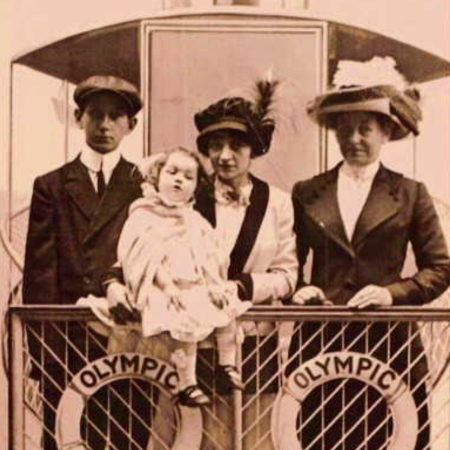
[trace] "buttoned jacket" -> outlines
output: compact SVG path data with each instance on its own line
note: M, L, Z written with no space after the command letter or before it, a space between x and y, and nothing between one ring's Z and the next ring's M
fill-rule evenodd
M313 257L310 283L321 288L333 303L343 306L359 290L369 284L383 286L389 289L395 305L419 305L429 302L439 296L450 284L450 262L442 230L430 196L424 184L407 178L381 165L374 179L369 195L358 219L351 240L347 237L340 213L337 198L338 167L308 180L297 183L293 190L298 257L300 264L299 286L307 284L304 278L302 268L310 251ZM401 278L409 242L412 244L418 271L411 277Z
M58 169L40 177L35 180L31 205L25 259L23 290L24 304L73 304L82 296L89 294L102 295L100 281L104 272L115 262L117 242L126 217L130 203L140 195L140 188L136 178L133 174L133 165L122 158L114 169L103 198L99 200L86 168L77 157L74 161L70 162Z

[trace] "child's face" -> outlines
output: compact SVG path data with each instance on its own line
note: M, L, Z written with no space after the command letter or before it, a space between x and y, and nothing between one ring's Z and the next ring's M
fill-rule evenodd
M190 201L193 197L197 185L198 169L198 165L197 161L187 154L180 152L175 152L170 155L161 170L158 182L158 190L164 197L171 201L184 203Z

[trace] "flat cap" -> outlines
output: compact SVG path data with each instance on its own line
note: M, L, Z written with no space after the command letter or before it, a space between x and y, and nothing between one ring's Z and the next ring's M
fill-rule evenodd
M74 93L74 100L79 107L82 107L89 97L94 94L105 91L114 93L124 99L129 108L129 115L134 116L142 107L143 103L139 92L135 86L131 83L122 78L109 75L96 75L88 78L78 85Z

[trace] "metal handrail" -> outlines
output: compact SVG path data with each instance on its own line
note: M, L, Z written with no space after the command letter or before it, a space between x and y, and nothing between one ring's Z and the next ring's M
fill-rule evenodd
M395 306L388 308L381 308L374 310L359 311L343 306L326 307L308 306L254 306L238 319L242 321L277 321L284 320L288 321L299 320L356 321L450 321L450 308L441 308L411 306L405 307ZM89 321L98 319L89 308L71 305L16 305L8 307L8 314L13 314L24 320L31 321L53 320L54 321L75 320Z

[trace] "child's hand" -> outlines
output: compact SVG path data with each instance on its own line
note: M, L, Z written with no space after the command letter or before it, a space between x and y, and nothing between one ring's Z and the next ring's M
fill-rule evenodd
M117 307L119 305L123 306L125 309L132 310L133 308L129 295L127 287L123 284L118 282L113 282L107 286L106 293L106 300L107 298L109 308Z
M178 312L185 309L185 307L182 301L181 291L175 286L173 286L175 285L169 286L164 289L165 294L169 297L169 308L172 307Z
M209 287L209 294L211 302L217 307L217 308L222 309L227 306L228 306L229 302L226 293L225 289L215 286L211 286L213 287Z
M131 303L128 290L125 285L117 282L114 282L108 285L106 298L107 298L110 313L117 324L124 325L128 322L138 322L141 320L140 313Z

